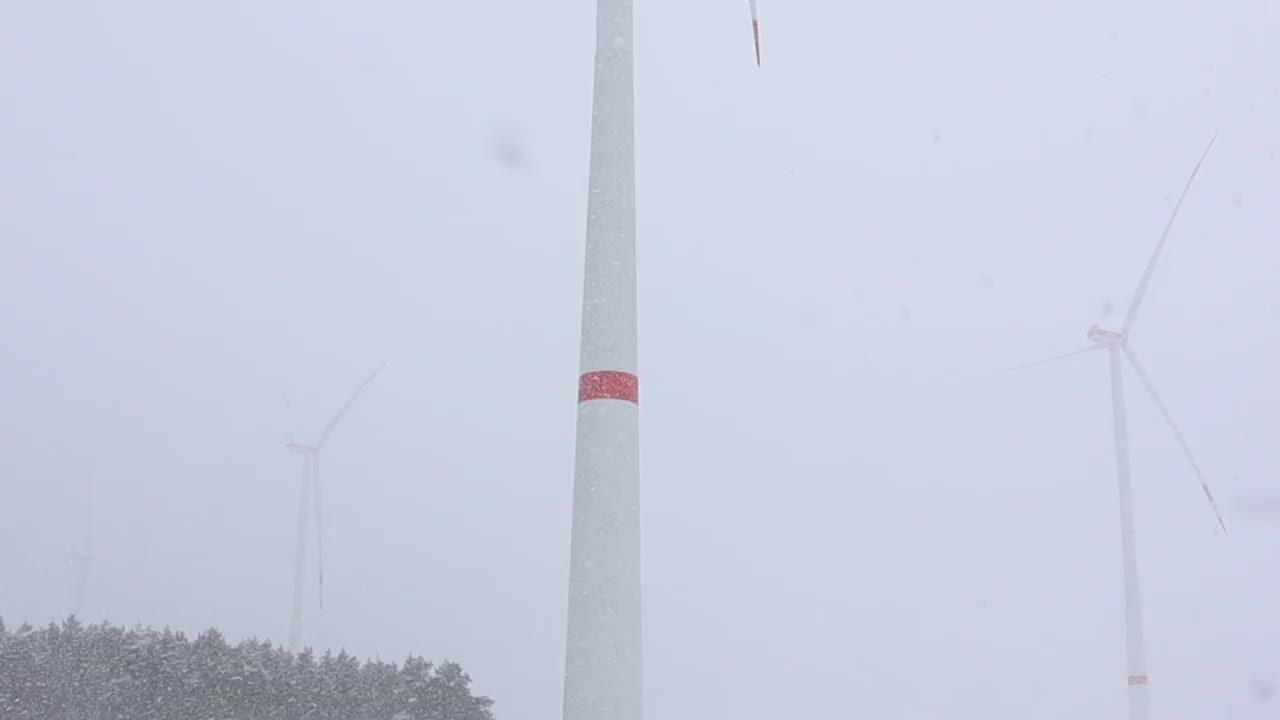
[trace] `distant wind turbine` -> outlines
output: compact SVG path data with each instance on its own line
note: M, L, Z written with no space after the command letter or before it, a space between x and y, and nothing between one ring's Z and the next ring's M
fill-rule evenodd
M323 547L324 543L323 511L318 469L319 465L319 455L327 443L333 431L361 393L385 367L385 363L365 380L325 428L316 442L310 445L291 441L285 446L302 456L302 475L299 493L293 600L289 640L290 651L296 653L301 650L304 591L304 567L308 535L307 530L308 505L313 510L317 531L318 596L320 608L323 609L324 575Z
M1009 369L1014 370L1100 350L1108 351L1112 393L1114 431L1121 525L1126 617L1126 639L1128 674L1129 720L1146 720L1148 716L1148 696L1149 678L1147 672L1141 597L1136 553L1125 402L1123 391L1123 359L1127 359L1171 430L1198 480L1221 529L1226 533L1226 526L1200 467L1133 347L1130 336L1155 268L1180 209L1204 160L1213 144L1216 134L1199 158L1169 218L1135 292L1121 330L1117 332L1093 325L1088 332L1089 346L1076 351Z
M78 549L67 552L66 557L71 570L71 614L82 619L87 596L89 579L91 574L93 557L93 545L94 483L91 473L85 482L85 505L84 524Z

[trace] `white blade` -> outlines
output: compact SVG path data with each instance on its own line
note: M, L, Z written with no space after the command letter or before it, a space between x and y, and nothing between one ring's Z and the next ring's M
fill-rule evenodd
M316 452L322 450L332 432L360 394L385 367L387 363L384 363L367 378L357 389L350 398L324 430L319 440L316 445Z
M1101 345L1091 345L1091 346L1078 350L1027 363L1015 366L1002 368L1003 371L1012 371L1049 363L1065 359L1070 357L1103 349L1107 346Z
M1223 532L1227 534L1227 527L1208 484L1183 435L1157 391L1152 380L1131 346L1125 344L1124 351L1131 364L1145 388L1172 431L1185 456L1192 468Z
M749 0L749 4L752 27L756 64L759 68L761 64L760 37L757 4L756 0Z
M319 587L318 592L319 608L323 611L324 603L324 544L325 536L323 518L323 507L321 489L318 468L318 455L313 454L311 470L312 476L313 502L314 514L317 531L317 556Z
M1127 337L1133 327L1136 317L1149 285L1156 265L1182 205L1196 177L1205 158L1216 140L1216 132L1206 147L1192 171L1174 207L1141 279L1133 297L1121 333Z
M296 412L292 404L287 395L282 395L283 401L289 416L290 421L294 431L294 435L290 437L290 442L294 442L294 440L302 437L300 424L298 420Z

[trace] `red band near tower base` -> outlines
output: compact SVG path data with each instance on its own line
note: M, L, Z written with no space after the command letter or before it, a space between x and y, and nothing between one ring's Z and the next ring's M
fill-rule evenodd
M1131 686L1145 686L1149 685L1149 679L1147 675L1143 674L1131 675L1128 679L1128 684Z
M606 371L589 372L582 375L579 382L579 403L592 400L607 399L616 399L638 404L638 378L633 374L620 371Z

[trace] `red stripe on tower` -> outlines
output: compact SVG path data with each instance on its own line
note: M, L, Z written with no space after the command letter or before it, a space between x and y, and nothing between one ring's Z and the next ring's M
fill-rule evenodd
M1149 679L1146 674L1130 675L1127 682L1131 686L1145 686L1149 685Z
M620 371L596 371L585 373L580 377L579 386L579 403L586 402L591 400L610 399L622 400L638 404L638 378L633 374Z

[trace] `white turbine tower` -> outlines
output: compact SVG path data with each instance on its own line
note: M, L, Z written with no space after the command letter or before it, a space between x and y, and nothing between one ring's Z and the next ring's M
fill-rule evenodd
M641 641L641 571L639 485L633 62L633 0L598 0L580 365L563 714L564 720L640 720L642 716ZM757 63L759 59L759 26L755 0L749 0Z
M1051 362L1067 357L1102 350L1108 351L1112 394L1115 449L1119 497L1125 602L1127 672L1129 720L1146 720L1148 716L1148 696L1149 678L1147 670L1140 585L1136 550L1126 417L1126 407L1123 390L1123 359L1127 359L1158 410L1169 426L1199 482L1223 532L1227 529L1202 472L1182 434L1137 355L1130 338L1137 315L1159 258L1181 207L1205 158L1213 144L1211 140L1199 159L1178 199L1135 292L1121 330L1117 332L1093 326L1088 331L1089 346L1079 350L1014 368L1010 370Z
M91 573L92 555L88 552L70 551L65 554L71 570L71 590L72 598L70 614L75 616L79 619L83 619L83 610L87 595L88 581Z
M642 720L641 644L641 570L639 492L633 66L633 0L598 0L582 325L563 710L563 720Z
M92 474L85 481L85 508L83 532L76 549L66 552L66 558L71 571L71 614L82 620L88 589L88 584L92 569L93 557L93 534L94 484Z
M358 388L325 428L316 442L309 445L291 441L286 447L302 456L302 474L299 491L293 599L289 638L289 651L297 654L302 648L302 623L304 596L304 567L307 547L308 531L307 516L309 503L314 513L317 532L318 594L319 606L323 610L324 574L323 549L324 534L321 489L318 470L320 454L335 428L367 385L383 370L385 364L372 373Z

